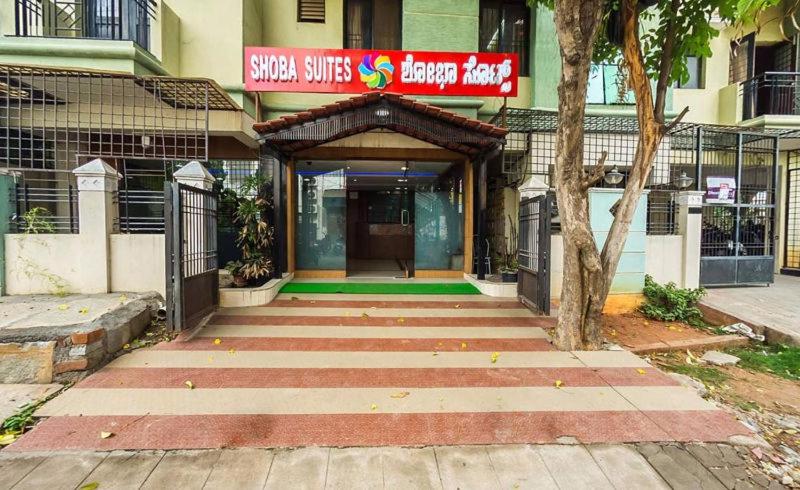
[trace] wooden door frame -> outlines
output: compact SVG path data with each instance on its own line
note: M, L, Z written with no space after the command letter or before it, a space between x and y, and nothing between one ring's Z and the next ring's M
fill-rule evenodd
M291 159L286 162L286 231L287 253L287 271L294 274L295 278L313 278L342 279L346 278L346 269L325 270L313 269L307 269L297 270L296 265L296 228L295 224L297 200L297 192L295 174L295 160ZM473 254L473 235L474 231L473 214L473 192L474 182L473 167L469 158L459 159L464 169L464 187L463 191L464 207L463 213L464 219L464 235L463 240L464 259L463 270L415 270L415 278L451 278L461 278L472 272ZM400 161L405 159L396 159L390 148L382 158ZM458 158L452 163L459 163Z

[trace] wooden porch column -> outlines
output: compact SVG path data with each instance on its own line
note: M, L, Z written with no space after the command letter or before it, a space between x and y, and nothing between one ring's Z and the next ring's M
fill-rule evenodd
M477 265L477 280L484 280L486 275L486 235L487 231L486 216L487 194L487 159L485 155L481 155L477 163L478 165L477 192L478 196L477 203L477 221L476 225L477 231L476 256L478 260Z
M286 234L284 210L285 205L282 186L283 164L279 158L273 156L272 163L273 211L273 224L275 232L273 248L274 252L274 274L276 278L281 278L284 271L285 248L286 244L285 238Z

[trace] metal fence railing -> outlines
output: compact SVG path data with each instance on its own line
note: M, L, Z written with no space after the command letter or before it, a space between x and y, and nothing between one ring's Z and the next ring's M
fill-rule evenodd
M155 17L158 6L154 0L14 0L15 16L15 32L18 37L56 37L124 40L133 41L145 48L149 48L150 28L151 20Z
M800 72L765 72L742 82L741 91L743 98L743 120L749 119L763 115L800 115Z
M647 196L647 216L646 233L649 235L672 235L677 234L677 213L678 207L675 198L675 193L671 192L657 191L651 191Z
M672 192L652 190L647 196L647 212L646 231L647 235L673 235L678 234L677 218L678 206L675 198L676 194ZM561 226L557 201L554 194L551 209L551 219L550 228L552 233L561 233Z
M11 223L12 230L18 233L79 233L78 206L78 194L76 189L71 185L62 188L32 187L27 184L16 184L16 210Z
M156 191L152 190L130 190L120 189L116 195L119 208L119 217L116 224L120 233L164 233L164 195L163 190Z

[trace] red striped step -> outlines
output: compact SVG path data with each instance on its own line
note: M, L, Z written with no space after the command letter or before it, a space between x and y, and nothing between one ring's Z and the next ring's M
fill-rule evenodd
M185 381L191 380L196 387L204 389L229 388L309 388L313 387L330 388L386 387L423 388L446 387L504 387L553 386L556 380L561 380L564 386L580 387L603 386L677 386L677 382L654 368L644 368L644 374L633 368L389 368L188 368L121 368L107 367L80 382L78 388L184 388Z
M156 345L153 349L181 351L189 350L228 351L232 349L244 351L372 351L397 352L428 351L432 352L475 351L483 352L540 351L556 350L546 339L510 339L506 338L492 339L461 339L443 338L439 339L409 338L405 339L387 338L296 338L274 337L222 337L219 345L215 345L213 337L201 337L186 341L175 341ZM462 348L462 342L466 343L466 348Z
M209 325L255 325L290 326L294 325L319 326L392 326L398 327L407 326L421 327L430 326L484 326L488 328L498 326L525 326L547 328L554 327L557 320L547 317L414 317L338 316L270 316L248 315L216 315L210 320Z
M723 411L588 412L521 412L487 413L295 415L147 416L109 417L105 416L55 417L46 420L5 450L12 451L157 449L180 449L234 447L288 447L308 445L336 446L506 444L537 443L553 443L563 436L575 437L580 443L616 443L646 441L687 441L726 442L730 436L747 434L747 429ZM113 437L101 439L100 432L112 432Z

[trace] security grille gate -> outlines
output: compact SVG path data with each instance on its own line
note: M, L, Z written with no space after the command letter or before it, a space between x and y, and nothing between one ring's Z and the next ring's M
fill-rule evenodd
M800 275L800 150L789 151L787 174L786 216L784 250L784 263L781 272L785 274Z
M164 195L165 199L164 212L165 216L167 324L172 331L181 331L198 325L203 318L215 310L218 305L217 203L215 193L182 184L166 182Z
M703 128L699 165L700 179L697 187L706 193L702 209L702 225L700 271L700 285L707 286L773 283L775 261L775 201L777 184L778 138L769 134ZM727 187L724 193L722 186Z
M518 275L518 294L522 302L527 306L549 316L550 310L550 227L552 204L552 195L543 195L523 200L520 204L519 218Z

